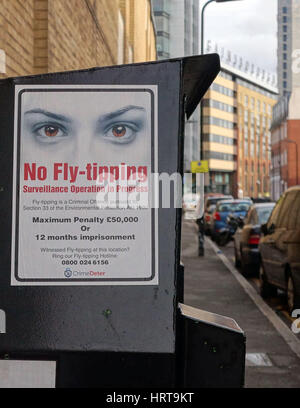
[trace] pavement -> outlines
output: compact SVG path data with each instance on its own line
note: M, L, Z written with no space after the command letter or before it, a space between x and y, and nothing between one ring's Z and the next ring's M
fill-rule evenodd
M209 239L205 239L205 257L197 257L197 227L194 220L184 220L182 227L182 258L185 268L185 289L184 304L204 310L233 318L244 331L246 336L246 354L247 352L245 383L245 388L300 388L300 341L259 296L247 281L235 269L227 259Z

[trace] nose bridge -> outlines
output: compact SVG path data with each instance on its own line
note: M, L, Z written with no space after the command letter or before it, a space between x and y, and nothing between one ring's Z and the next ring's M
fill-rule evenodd
M90 152L93 138L94 137L92 124L87 121L82 123L81 123L78 129L78 132L76 136L76 140L75 147L73 153L74 154L73 159L78 160L82 157L88 157L88 153Z

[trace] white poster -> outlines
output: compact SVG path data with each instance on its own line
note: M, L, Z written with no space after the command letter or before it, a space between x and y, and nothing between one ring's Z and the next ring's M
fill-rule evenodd
M157 86L85 86L79 85L57 86L25 85L16 87L15 96L14 172L12 245L12 285L158 285L157 222L156 210L151 207L151 174L157 172Z

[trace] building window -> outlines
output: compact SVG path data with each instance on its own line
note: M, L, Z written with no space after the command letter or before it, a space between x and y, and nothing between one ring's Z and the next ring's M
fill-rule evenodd
M283 50L286 51L287 49L287 45L285 42L283 45Z
M286 42L287 40L287 35L283 35L283 41Z
M285 25L283 25L283 32L285 32L286 34L287 30L287 26Z
M211 89L218 92L230 97L234 97L234 92L233 90L218 84L214 83L213 82Z
M287 79L287 73L285 70L283 73L283 78L286 79Z
M287 7L283 7L282 9L282 13L285 14L287 14Z
M157 36L157 51L160 52L169 53L169 39L163 36Z
M234 111L234 107L231 105L218 101L211 99L205 99L203 102L203 106L218 109L229 113L233 113Z
M203 119L203 123L206 124L208 124L218 126L229 129L233 129L234 127L234 123L226 120L210 116L205 116Z
M287 23L287 16L283 16L283 23Z
M244 156L248 156L249 153L248 148L249 144L248 146L248 140L245 139L244 148Z
M168 33L169 35L169 28L170 30L169 23L169 18L165 16L157 16L156 15L155 20L157 31L157 35L160 32Z
M229 137L213 134L204 134L203 136L203 140L206 142L221 143L221 144L232 145L230 146L236 145L236 139Z
M283 64L283 69L286 70L287 68L287 64L285 61Z
M168 16L170 12L170 8L169 1L167 0L154 0L153 3L153 9L155 14L160 12L162 13L166 13Z
M285 53L283 53L283 59L286 60L287 60L287 54Z
M287 86L287 82L285 81L283 81L283 88L285 88L286 90Z

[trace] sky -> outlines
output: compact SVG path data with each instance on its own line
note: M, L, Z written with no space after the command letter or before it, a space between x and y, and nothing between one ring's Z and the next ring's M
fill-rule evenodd
M271 73L276 73L277 65L277 0L241 0L225 3L213 3L208 5L205 12L205 27L204 44L206 49L207 40L211 40L212 44L218 43L219 47L219 54L221 48L231 51L232 55L235 54L252 64ZM200 0L200 7L204 4L206 0ZM213 46L211 52L215 51Z

